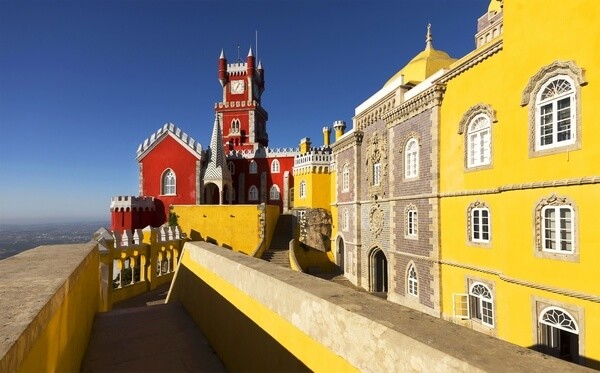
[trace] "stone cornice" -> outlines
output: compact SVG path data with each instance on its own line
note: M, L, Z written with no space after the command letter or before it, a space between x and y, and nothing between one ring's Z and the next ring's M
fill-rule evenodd
M333 153L338 153L351 147L355 145L361 145L364 135L362 131L353 131L340 139L333 144L332 149Z
M469 56L458 64L437 80L437 84L438 83L446 84L447 82L488 58L503 49L503 38L504 37L500 36L497 41L491 43L486 47L480 51L476 52L471 56Z
M418 95L405 102L397 108L382 116L382 118L386 123L389 128L394 126L432 107L441 105L441 104L445 90L445 85L439 84L434 85Z

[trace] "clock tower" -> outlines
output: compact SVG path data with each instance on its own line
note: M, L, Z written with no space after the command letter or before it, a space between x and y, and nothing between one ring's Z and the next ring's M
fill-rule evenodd
M222 88L222 101L215 105L215 110L222 124L223 136L223 144L226 152L235 151L254 151L261 146L268 147L268 136L266 128L266 123L268 119L268 113L261 107L261 96L264 90L264 71L260 61L256 67L256 61L251 48L244 63L241 59L234 63L228 63L223 50L219 58L219 68L218 75Z

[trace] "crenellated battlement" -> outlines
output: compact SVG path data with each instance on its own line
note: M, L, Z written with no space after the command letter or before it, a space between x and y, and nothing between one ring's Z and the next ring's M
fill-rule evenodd
M261 147L256 150L231 150L228 152L226 154L228 160L237 159L246 159L267 158L290 157L296 157L299 153L299 148L277 148Z
M154 197L140 196L142 197L130 196L116 196L111 198L110 210L111 212L120 211L155 211L155 204Z
M168 134L170 134L177 140L191 151L196 154L198 158L202 159L204 156L204 152L201 144L184 132L173 123L166 123L149 137L144 140L138 147L137 152L137 158L138 160L150 150L160 139Z
M217 109L238 108L256 108L260 107L260 103L259 102L255 100L250 100L252 101L231 101L221 102L215 103L214 108Z
M331 149L327 147L321 148L311 148L307 153L295 155L294 164L294 175L306 174L311 172L322 173L328 172L333 159Z

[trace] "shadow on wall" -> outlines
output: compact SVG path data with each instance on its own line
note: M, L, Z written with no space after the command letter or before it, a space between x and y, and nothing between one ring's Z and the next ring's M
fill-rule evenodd
M567 361L576 364L588 367L593 369L600 370L600 361L582 356L575 356L567 351L561 351L558 349L553 349L545 345L536 344L526 347L532 350L551 356L555 358ZM564 356L558 356L563 352Z
M190 233L190 237L191 241L203 241L204 239L200 233L200 232L197 231L192 229Z

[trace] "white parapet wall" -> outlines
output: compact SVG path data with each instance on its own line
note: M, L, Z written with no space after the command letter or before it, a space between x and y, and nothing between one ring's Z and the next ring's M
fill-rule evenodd
M313 371L342 371L387 372L410 371L440 372L453 371L569 371L583 368L502 341L379 298L371 294L280 267L274 264L227 250L205 242L185 243L181 261L169 294L168 302L180 301L203 331L228 369L263 370L290 370L304 366Z

